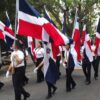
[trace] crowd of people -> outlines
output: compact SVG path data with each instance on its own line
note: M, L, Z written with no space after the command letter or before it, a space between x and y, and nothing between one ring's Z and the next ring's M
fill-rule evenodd
M66 91L69 92L76 87L76 83L72 76L73 70L74 72L74 67L76 66L75 61L76 63L76 58L77 58L74 52L74 50L71 50L72 48L73 41L71 41L67 44L64 46L60 46L59 49L60 51L57 57L56 61L54 61L51 55L51 49L48 47L47 46L45 50L44 47L48 45L48 43L44 43L44 46L43 43L39 41L37 44L36 49L35 47L34 51L36 55L36 60L35 58L34 62L36 66L36 67L33 72L37 74L37 83L39 83L45 80L48 88L48 94L46 98L48 99L52 97L52 95L56 92L57 88L55 85L57 80L59 80L60 76L61 76L60 65L62 62L62 67L63 65L66 71ZM27 92L24 88L25 85L28 84L29 79L27 77L25 74L26 73L26 69L28 57L28 53L25 47L17 40L17 42L16 40L13 47L14 51L11 54L11 63L9 69L7 70L6 77L8 77L10 72L11 74L12 72L12 81L14 89L15 96L15 100L22 100L21 97L22 94L24 98L24 100L27 100L28 97L30 97L30 93ZM95 80L98 80L98 74L100 58L100 44L98 48L97 55L95 52L95 39L92 39L91 42L91 46L93 57L93 61L90 61L88 57L87 56L86 51L83 44L83 46L81 46L82 65L83 72L85 76L86 81L85 79L86 85L92 84L91 83L91 66L93 66L94 70L94 76ZM49 63L49 67L53 68L49 71L48 70L49 76L45 75L45 72L44 73L42 69L43 67L45 71L47 69L45 69L47 66L47 60ZM0 89L2 88L4 84L1 81L0 84ZM49 79L52 78L51 80Z

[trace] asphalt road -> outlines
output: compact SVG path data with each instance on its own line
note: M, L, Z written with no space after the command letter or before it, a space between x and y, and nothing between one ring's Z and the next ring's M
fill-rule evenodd
M50 100L100 100L100 78L97 80L96 81L93 77L94 72L93 74L93 68L92 71L91 80L91 84L89 85L85 85L85 78L83 74L82 70L76 70L73 72L73 76L77 84L76 88L70 92L71 93L66 92L65 87L65 69L63 68L61 68L61 72L62 74L56 85L58 88L55 94ZM45 81L41 83L36 83L36 76L37 75L33 74L33 64L29 64L27 67L27 75L29 78L29 84L25 86L25 88L31 95L29 99L27 100L46 100L45 98L47 94L47 87ZM5 71L4 69L0 71L1 72L3 73L0 73L0 81L3 81L5 85L0 91L0 100L14 100L14 94L11 78L11 76L8 78L5 77Z

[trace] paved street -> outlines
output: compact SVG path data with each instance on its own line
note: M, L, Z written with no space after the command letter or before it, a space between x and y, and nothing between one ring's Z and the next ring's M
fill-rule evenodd
M76 88L69 93L66 92L65 87L65 72L64 68L61 68L61 70L62 74L60 79L57 83L57 85L58 89L56 93L50 100L100 100L100 78L96 81L94 80L93 75L93 68L92 71L92 76L91 80L93 82L89 85L85 85L84 79L85 80L82 70L75 70L73 74L73 76L77 84ZM47 94L47 87L45 83L46 82L44 82L37 84L36 81L36 75L32 73L33 69L32 64L28 64L31 65L27 67L27 75L29 78L29 84L25 87L27 91L31 94L30 98L27 100L46 100L45 97ZM0 100L14 100L14 94L12 85L11 76L7 79L6 77L5 79L5 71L1 73L0 74L0 80L2 80L5 84L5 85L0 91ZM3 71L2 69L0 72Z

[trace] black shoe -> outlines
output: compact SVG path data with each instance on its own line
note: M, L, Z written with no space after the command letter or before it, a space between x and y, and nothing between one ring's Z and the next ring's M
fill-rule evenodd
M41 82L45 81L44 80L44 79L45 78L41 79Z
M68 89L65 91L70 92L71 92L71 89Z
M25 82L26 82L27 85L29 81L29 78L27 78Z
M88 79L85 79L85 82L88 82Z
M4 84L0 82L0 90L4 85Z
M37 80L37 83L40 83L44 81L44 79L40 79L42 80Z
M93 77L95 78L93 79L98 80L98 77L96 76Z
M30 94L28 93L24 96L24 100L28 100L26 99L30 97Z
M72 89L75 89L76 85L76 83L72 85Z
M50 99L52 96L50 93L46 98L46 99Z
M91 81L86 82L86 85L90 85L91 83Z
M41 83L40 79L39 81L38 79L37 83Z
M59 76L61 76L61 72L59 72Z
M25 80L27 81L24 81L23 86L27 85L29 80Z
M53 90L52 94L54 94L56 92L57 88L56 86Z
M95 77L95 80L98 80L98 77Z

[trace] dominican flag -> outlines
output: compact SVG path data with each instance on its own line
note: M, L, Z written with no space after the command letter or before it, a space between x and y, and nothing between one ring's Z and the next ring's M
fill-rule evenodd
M18 34L21 35L28 36L42 40L42 28L43 22L41 22L40 18L41 20L39 13L33 8L35 7L30 6L26 0L17 0L18 6L19 7L15 9L18 9Z
M44 44L44 48L45 52L44 57L44 74L45 80L53 84L55 84L59 77L59 72L55 62L52 58L52 53L50 48L50 44L46 43L48 44Z
M45 80L53 84L55 84L58 79L59 75L59 73L58 69L56 65L56 59L59 52L60 52L58 46L55 46L54 42L52 40L45 30L43 28L43 33L45 33L45 36L43 37L44 51L45 49L44 60L44 74ZM50 53L48 54L47 50L50 49Z
M57 27L51 18L48 11L47 10L45 6L44 5L45 13L45 17L54 27L58 33L59 34L60 34L63 39L64 40L67 40L68 43L69 41L69 39L58 30ZM65 41L63 41L65 42L67 42ZM64 26L64 28L65 28L65 27ZM65 30L64 29L64 31L65 31ZM52 34L52 33L51 32L51 34ZM52 35L52 37L53 37L53 36ZM57 40L56 39L56 41L57 41ZM59 48L59 47L58 46L58 48Z
M99 22L98 23L96 36L96 40L95 44L96 44L95 54L97 54L99 46L100 46L100 19L99 17Z
M55 45L52 39L51 37L50 39L50 37L46 31L45 30L44 28L43 31L43 35L44 33L42 41L45 42L47 42L49 46L49 47L51 50L51 56L53 60L54 58L54 61L56 61L57 55L58 55L60 51L58 46Z
M7 42L7 41L5 37L7 36L12 39L15 40L17 39L12 35L13 31L2 22L0 20L0 32L3 34L1 34L4 41ZM8 40L8 42L9 42L9 41Z
M73 44L75 50L77 54L77 60L80 61L81 60L80 47L81 43L80 36L79 24L78 19L78 13L77 15L78 9L76 7L76 11L74 23L74 27L72 35L72 38L74 42L74 46Z
M27 1L25 0L17 0L18 5L17 3L19 9L18 12L18 34L21 35L28 36L42 40L43 40L44 33L41 32L43 32L43 28L49 35L51 39L52 37L52 41L53 40L55 45L60 45L67 44L69 42L67 37L63 35L59 32L58 31L52 24L43 17L40 17L38 12L35 10L33 6L29 5Z
M13 32L11 24L10 19L7 12L6 10L6 16L5 27L6 25L4 33L5 35L5 39L8 47L10 48L12 45L15 39L14 36L14 32Z
M34 47L34 43L32 37L29 37L28 35L28 49L29 47L31 49L31 53L33 57L34 61L36 61L36 55L34 51L35 45Z
M74 42L74 48L77 54L77 60L80 61L81 60L80 47L81 43L80 42L80 35L79 26L79 22L76 21L73 32L72 37L72 38Z
M84 25L83 30L82 34L83 32L82 36L85 36L81 38L84 40L82 41L84 44L84 48L87 56L90 62L94 61L93 60L93 58L91 46L91 42L90 37L86 30L86 25Z
M55 60L56 60L57 56L60 53L59 46L56 46L50 37L50 36L49 36L46 31L45 32L43 32L46 35L46 37L44 36L45 38L47 38L48 40L46 40L51 45L50 48L51 48L51 52L52 52L52 58ZM52 20L49 14L49 13L44 5L44 9L45 9L45 17L51 24L54 25L55 28L57 28L57 26L55 24ZM43 41L45 41L45 39L43 38ZM44 29L45 30L45 29ZM47 35L46 35L47 34ZM48 38L47 37L48 37Z

